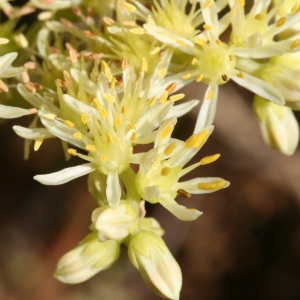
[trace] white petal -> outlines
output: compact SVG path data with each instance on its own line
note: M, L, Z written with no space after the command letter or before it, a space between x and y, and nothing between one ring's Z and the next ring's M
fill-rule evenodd
M39 108L40 108L43 103L37 98L36 94L33 94L29 92L23 84L18 84L17 87L18 92L19 92L24 99L34 107Z
M198 132L211 125L212 125L215 117L218 98L218 85L213 89L211 85L209 85L204 96L204 99L200 108L195 127L194 132ZM214 94L212 99L206 99L207 95L211 90Z
M11 67L2 72L1 77L8 78L10 78L20 74L27 69L24 67Z
M183 42L187 45L194 47L194 44L190 41L183 38L174 34L170 31L163 28L162 27L150 24L144 24L144 27L147 32L161 42L175 48L179 49L179 50L189 54L193 54L192 53L189 49L189 47L182 46L177 42L179 41Z
M0 77L2 77L2 73L8 68L9 68L12 63L16 58L18 54L15 52L10 52L12 53L8 53L0 57Z
M26 139L29 139L34 140L38 138L43 138L43 139L47 138L54 137L47 129L43 128L30 128L19 126L15 125L17 126L13 126L13 130L15 131L17 135Z
M147 134L157 128L166 117L169 111L172 104L171 102L166 102L168 103L158 105L152 108L153 109L148 109L144 115L140 117L140 118L136 124L135 124L137 132L141 134L143 134L147 133Z
M120 200L121 196L121 188L119 180L118 172L116 171L110 171L109 173L108 171L106 194L108 202L111 207L115 207L119 205Z
M173 117L180 117L184 115L190 111L197 105L198 105L200 101L193 99L195 100L190 100L190 101L175 105L171 107L165 118L166 119Z
M247 58L259 59L282 55L283 54L288 50L291 43L292 42L278 43L278 42L273 44L260 46L249 48L245 48L239 47L233 48L233 54L240 57Z
M63 97L66 104L76 112L80 114L83 113L85 113L89 115L93 115L98 116L99 114L97 110L89 105L85 104L86 103L81 102L67 94L64 94Z
M84 164L73 167L66 168L57 172L52 173L43 175L38 175L34 176L34 179L45 185L58 185L63 184L77 178L85 175L92 172L94 169L89 162L88 164Z
M217 39L219 35L219 23L217 9L215 2L213 2L205 8L202 9L202 15L204 19L204 23L209 25L212 26L212 32L215 39ZM201 7L203 4L207 4L206 0L200 0Z
M182 182L180 182L176 185L176 189L182 189L191 194L205 194L217 191L218 190L228 187L230 184L229 182L221 178L217 177L204 177L200 178L196 178ZM197 186L199 183L210 184L218 183L215 188L207 189L201 189Z
M198 217L203 213L195 209L188 208L184 207L186 206L180 205L171 197L167 197L169 198L165 200L165 199L160 200L159 203L172 213L175 216L179 219L185 221L192 221L198 218Z
M25 109L17 107L8 106L0 104L0 118L7 119L17 118L20 117L34 113L35 111L27 109Z
M281 105L285 104L285 101L283 97L275 87L264 81L258 78L246 73L243 73L243 77L241 78L237 76L232 76L231 79L236 82L236 83L258 95L268 100Z
M49 119L43 116L44 112L40 112L39 115L41 120L43 124L48 130L50 132L55 136L65 141L82 149L85 149L85 145L82 139L74 138L73 134L78 131L74 128L70 128L61 122L55 119L56 120Z

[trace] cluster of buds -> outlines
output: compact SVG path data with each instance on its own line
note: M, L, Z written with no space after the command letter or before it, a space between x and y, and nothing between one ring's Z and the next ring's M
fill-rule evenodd
M146 216L145 203L160 204L181 221L193 221L202 213L177 203L177 194L189 199L192 194L205 194L225 188L230 184L220 177L199 177L183 181L180 179L196 168L216 161L220 155L215 154L201 158L197 163L189 164L212 133L220 86L231 80L254 93L253 107L266 143L285 154L291 155L296 149L299 139L299 128L292 111L300 109L299 75L300 61L300 1L256 0L248 8L243 0L163 0L157 1L135 0L32 0L19 7L2 0L0 6L7 18L1 26L0 86L1 93L0 118L7 119L33 114L33 119L29 127L13 126L14 131L25 140L25 158L29 157L31 146L36 152L47 138L60 138L67 160L76 155L85 163L48 174L34 176L35 180L48 185L58 185L88 174L88 188L98 205L91 215L91 233L74 248L63 256L58 263L55 278L66 283L79 283L112 265L118 258L122 243L128 248L129 259L138 270L149 287L160 296L170 299L179 299L182 281L180 268L161 237L164 232L156 220ZM184 141L171 137L178 118L195 108L201 101L200 110L190 137ZM185 95L177 91L193 81L208 85L203 100L182 101ZM27 14L32 14L38 18L22 33L15 25ZM20 66L13 67L12 62Z

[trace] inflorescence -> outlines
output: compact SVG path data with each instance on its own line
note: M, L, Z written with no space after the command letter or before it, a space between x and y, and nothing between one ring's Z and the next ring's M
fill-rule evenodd
M202 212L177 203L176 196L189 198L194 194L211 193L227 187L230 183L220 177L199 177L186 180L181 178L194 170L217 160L220 154L203 157L196 163L190 163L212 133L220 86L232 81L254 93L253 109L258 121L264 142L287 155L293 155L299 143L299 127L292 110L300 110L300 33L300 0L254 0L249 4L242 0L74 0L31 0L21 6L12 6L13 2L2 0L0 7L7 20L0 25L0 118L9 119L32 115L32 121L28 127L14 126L14 131L25 140L25 159L29 157L31 148L38 151L45 139L56 138L61 140L66 158L79 157L83 163L50 174L36 175L35 180L47 185L58 185L88 174L88 189L98 206L91 214L91 233L59 260L54 276L60 281L73 284L82 282L112 265L118 259L122 243L128 248L129 259L151 289L160 296L169 299L179 299L182 282L181 270L161 237L164 232L156 219L146 216L145 203L159 204L180 220L189 221L197 219ZM198 110L198 116L190 137L183 141L172 136L177 119L193 110ZM182 101L185 95L178 90L192 82L203 82L207 87L203 100ZM15 24L21 23L25 15L32 15L36 20L30 24L24 23L22 29Z

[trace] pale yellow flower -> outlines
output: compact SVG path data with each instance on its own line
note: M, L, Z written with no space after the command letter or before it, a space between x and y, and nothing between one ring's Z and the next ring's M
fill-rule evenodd
M177 300L179 296L182 284L182 276L180 268L178 264L170 252L163 240L159 236L152 232L148 231L141 231L131 238L128 248L128 255L130 260L134 266L139 271L145 282L149 287L152 290L157 293L160 297Z
M266 144L275 149L287 155L292 155L295 151L299 143L299 126L297 121L291 109L287 107L278 105L274 103L265 100L257 96L254 99L253 108L258 120L259 125L261 130L262 136Z
M157 132L154 148L149 151L142 156L139 169L136 179L136 183L138 191L143 199L151 203L159 203L173 214L179 219L189 221L198 218L202 213L195 209L190 209L178 204L175 200L178 194L188 198L193 194L201 194L213 192L228 186L228 182L221 178L215 177L204 177L183 181L179 181L181 177L187 174L198 166L212 162L217 159L220 155L215 155L205 158L190 166L184 167L195 155L199 151L206 141L211 133L213 128L209 127L199 132L194 134L185 142L171 138L171 134L173 130L176 121L174 118L164 121Z
M73 284L80 283L87 280L99 272L108 268L118 259L120 251L120 246L118 242L113 240L109 240L104 242L99 242L95 233L90 233L74 248L62 256L58 262L57 267L54 273L55 278L64 283Z

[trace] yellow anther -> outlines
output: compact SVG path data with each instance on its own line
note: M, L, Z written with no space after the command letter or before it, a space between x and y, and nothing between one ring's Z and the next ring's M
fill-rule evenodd
M40 147L44 140L42 137L40 137L36 139L34 143L34 151L38 151Z
M106 156L102 154L101 153L99 157L100 159L103 163L107 161L107 156Z
M201 38L195 38L193 41L195 45L200 46L202 46L207 43L207 39Z
M73 148L70 148L66 151L71 155L76 156L77 154L77 150Z
M64 124L69 128L70 128L74 127L74 123L70 122L72 121L66 120L65 119Z
M129 32L137 35L142 35L146 32L145 31L143 28L139 27L135 28L133 28L129 29Z
M122 106L121 111L122 114L125 115L127 114L127 108L124 106Z
M107 142L111 144L114 143L114 142L113 138L111 134L107 132L106 135Z
M167 69L164 67L160 69L158 74L159 78L162 78L166 75Z
M147 106L149 107L153 106L156 102L157 100L157 96L156 95L152 97L147 101Z
M185 97L185 94L181 93L180 94L176 94L169 97L170 100L174 102L180 100Z
M109 83L109 88L114 89L115 87L116 82L116 78L114 76L111 81Z
M296 2L295 4L291 10L292 14L293 14L297 13L298 9L298 5Z
M96 151L96 149L95 145L89 144L88 146L87 144L85 148L87 151L94 152Z
M299 46L300 46L300 39L295 39L297 40L294 40L290 46L290 50L291 50Z
M114 103L116 100L114 96L106 93L103 93L103 98L109 102L112 103Z
M136 7L134 5L124 1L122 4L124 10L126 10L132 13L134 13L136 11Z
M176 43L181 46L186 46L186 43L184 41L178 40L177 39Z
M142 65L141 70L145 72L147 72L148 68L148 63L146 58L144 57L142 57Z
M260 21L264 19L264 14L260 13L259 13L255 15L255 19Z
M241 72L240 71L237 75L237 77L242 78L244 78L244 74Z
M131 123L128 123L129 128L134 129L132 130L136 130L136 128L135 124Z
M161 169L161 176L166 176L170 173L171 169L172 168L166 167L165 167Z
M161 97L159 102L161 103L165 103L169 95L168 91L164 91L163 95Z
M205 9L209 7L213 2L213 0L208 0L204 2L201 6L202 9Z
M237 39L235 38L232 39L232 44L235 46L239 45L238 44Z
M159 47L156 47L150 51L151 56L152 55L156 55L155 54L159 53L160 49Z
M186 80L190 78L192 75L191 73L188 73L184 75L183 74L182 79Z
M196 82L201 82L204 76L202 75L204 74L201 74L196 77Z
M206 31L208 31L212 29L212 26L207 24L204 24L203 27Z
M162 131L160 135L161 140L162 139L165 139L172 131L174 128L173 124L168 124Z
M195 65L197 63L198 59L195 57L194 57L191 62L192 65Z
M126 20L128 21L124 21L123 20L122 25L129 27L133 27L137 25L135 21Z
M200 164L203 165L209 164L215 162L220 156L220 154L216 154L212 155L204 157L200 160Z
M169 93L173 92L176 87L177 83L176 85L176 82L174 82L170 84L165 90L169 92L167 93Z
M210 190L214 191L219 189L223 187L224 187L226 182L223 180L219 180L217 181L205 183L204 182L202 183L198 183L197 186L198 189L206 190Z
M103 119L105 119L108 115L107 111L102 107L101 107L99 111Z
M84 113L81 114L81 119L83 123L83 124L87 124L89 121L89 120L88 116Z
M196 139L193 146L196 148L197 148L201 147L207 138L210 132L209 130L205 130L196 135Z
M276 23L276 26L279 27L285 24L286 20L286 17L281 17L283 18L278 19Z
M185 198L190 198L191 196L191 194L186 191L182 189L178 189L180 190L177 190L177 194Z
M221 46L222 45L222 41L219 39L216 40L217 45Z
M44 117L50 120L54 120L58 117L56 115L52 114L48 113L50 114L43 114L43 118Z
M245 0L239 0L239 6L241 10L245 5Z
M115 25L115 21L111 18L107 17L103 17L103 21L108 25L110 26Z
M214 94L215 93L211 90L209 90L207 94L205 99L207 100L211 100L213 98Z
M136 141L137 136L136 132L132 132L130 139L132 142Z
M79 132L77 132L73 134L73 138L74 137L78 139L81 139L82 138L82 134Z
M114 119L114 124L116 127L120 126L122 122L121 123L121 119L117 116L115 116Z
M176 144L175 143L171 143L165 148L164 153L166 156L170 155L176 147Z
M96 106L96 107L99 111L101 109L101 105L99 100L96 98L94 98L93 101Z
M110 68L109 67L105 67L104 70L104 72L109 82L111 82L111 81L113 78L112 73L111 75Z
M185 148L191 148L194 144L196 140L196 135L194 134L190 136L185 142Z

